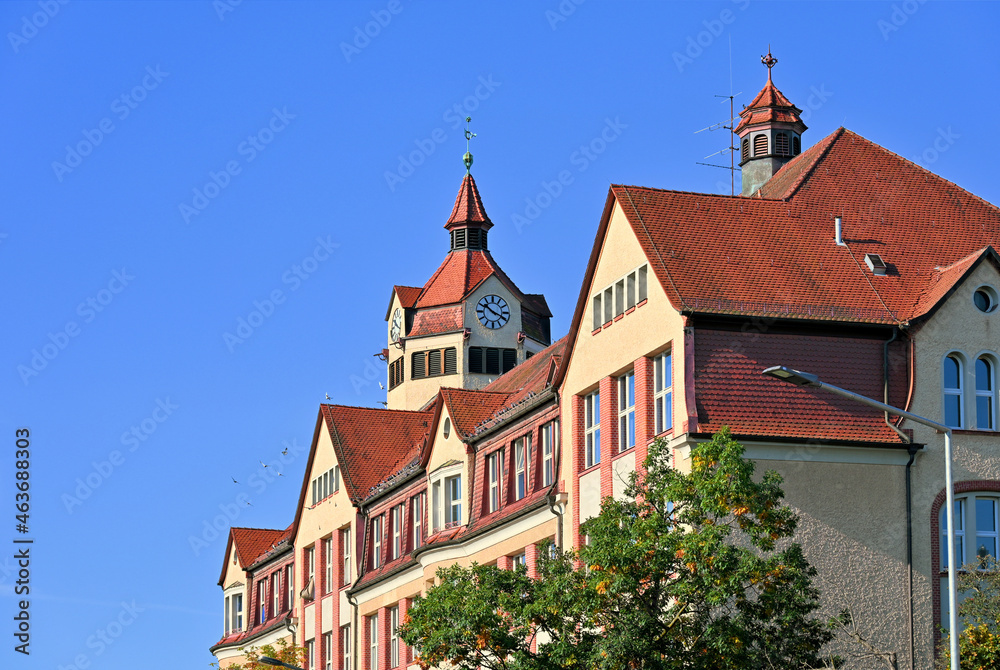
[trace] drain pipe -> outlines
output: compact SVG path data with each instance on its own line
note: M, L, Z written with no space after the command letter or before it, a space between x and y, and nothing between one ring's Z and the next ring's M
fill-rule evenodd
M912 506L911 483L911 467L920 448L911 443L910 437L890 421L890 414L886 410L884 417L886 425L896 432L908 445L907 450L909 457L905 467L906 546L906 582L908 615L907 620L909 663L910 670L915 670L913 583L912 552ZM883 358L884 373L883 380L883 402L889 405L889 345L899 338L899 328L894 326L892 337L884 343Z

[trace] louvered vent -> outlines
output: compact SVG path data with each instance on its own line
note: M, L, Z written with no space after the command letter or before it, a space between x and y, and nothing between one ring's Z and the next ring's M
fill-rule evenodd
M777 133L775 140L775 153L779 155L785 156L789 155L789 148L788 135L785 133Z
M503 367L502 372L505 373L513 369L516 365L516 350L512 349L504 349L502 359Z
M754 137L754 156L765 156L768 152L768 137L764 134L759 134Z
M794 135L793 140L793 155L797 155L801 153L801 142L800 137Z
M484 371L483 366L483 349L480 347L470 347L468 351L469 367L469 373L481 373Z
M486 351L486 359L485 372L488 374L500 374L500 351L495 348L488 348Z
M480 240L480 235L481 233L480 229L470 228L468 231L468 248L473 249L481 249Z
M411 379L419 379L426 376L425 365L425 352L416 352L412 354L411 361Z
M466 238L466 229L463 228L453 231L453 249L461 249L466 248L467 241Z
M741 160L744 161L748 160L750 157L750 141L748 137L747 137L742 140L741 149Z
M457 373L457 360L456 349L452 347L444 350L444 374L448 375Z
M428 352L428 366L427 370L428 376L433 376L440 375L442 371L442 354L441 350L432 350Z

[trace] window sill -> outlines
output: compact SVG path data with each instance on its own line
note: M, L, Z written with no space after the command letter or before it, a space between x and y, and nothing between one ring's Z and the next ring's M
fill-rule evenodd
M598 462L588 467L587 467L579 473L579 476L582 476L596 470L600 469L600 462Z
M995 429L953 428L952 430L953 434L964 435L997 435L998 431Z
M624 317L624 314L620 314L616 316L615 316L613 320L614 321L616 322L620 320Z
M637 302L636 309L643 306L644 305L648 302L648 298L646 299L644 299L638 303Z
M626 310L625 313L627 315L635 311L636 307L634 306Z
M602 328L600 327L592 331L592 335L595 335L601 332Z

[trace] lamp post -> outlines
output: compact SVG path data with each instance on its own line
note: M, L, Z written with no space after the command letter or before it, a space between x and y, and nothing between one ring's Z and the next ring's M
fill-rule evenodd
M763 370L762 374L796 385L822 389L871 407L898 415L930 427L944 434L947 523L948 583L950 654L951 670L959 670L958 628L957 617L957 586L955 576L957 569L955 561L954 506L954 492L952 472L951 428L945 425L873 399L821 381L816 375L799 371L783 366L774 366Z
M304 670L303 668L285 663L277 659L271 657L265 656L261 656L258 660L262 663L269 665L281 667L286 668L290 670Z

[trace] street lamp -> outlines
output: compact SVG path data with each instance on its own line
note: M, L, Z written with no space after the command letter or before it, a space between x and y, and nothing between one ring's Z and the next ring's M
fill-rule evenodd
M297 666L291 665L283 662L274 658L266 656L261 656L258 660L262 663L269 665L287 668L287 669L292 670L305 670Z
M799 386L819 388L883 411L898 415L930 427L944 434L947 522L948 586L951 670L959 670L958 628L957 619L957 586L955 576L957 569L955 564L954 497L952 469L951 428L942 424L873 399L821 381L816 375L799 371L783 366L774 366L763 370L762 374Z

